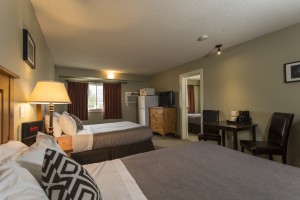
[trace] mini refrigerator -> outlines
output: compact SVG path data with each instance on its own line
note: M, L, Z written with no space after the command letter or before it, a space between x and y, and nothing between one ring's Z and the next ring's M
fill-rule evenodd
M139 124L147 126L149 126L149 107L157 107L158 105L158 96L138 96L138 120Z

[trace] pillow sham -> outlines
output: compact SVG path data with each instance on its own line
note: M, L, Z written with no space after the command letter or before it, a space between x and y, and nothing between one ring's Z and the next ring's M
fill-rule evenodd
M20 141L10 140L10 141L4 144L1 144L0 147L1 156L0 157L0 163L4 162L9 159L12 159L19 155L19 154L29 148L28 147L28 146L21 142Z
M48 199L45 193L39 184L28 170L19 166L17 166L11 162L6 162L5 164L1 165L0 166L0 195L1 193L0 199L29 200L44 200Z
M61 115L60 115L59 119L59 123L62 130L65 134L70 135L76 135L77 131L77 126L75 121L72 117L71 118L67 112L65 112Z
M39 131L36 138L36 142L28 148L28 149L24 151L16 158L16 162L21 166L25 168L32 173L32 174L36 179L39 183L41 180L42 167L45 151L48 148L53 149L63 154L64 155L66 155L62 149L61 149L57 143L57 142L54 137L40 132Z
M57 137L61 136L62 132L62 130L59 124L59 118L54 115L53 118L53 134L56 138ZM50 120L50 116L49 115L45 115L45 124L46 132L49 133Z
M70 113L69 112L69 116L73 118L76 124L77 128L77 129L82 130L83 128L83 124L81 120L76 116Z
M56 151L55 150L47 149L45 155L42 170L42 186L46 193L49 199L80 199L97 200L102 199L100 191L97 185L93 179L83 167L75 161Z

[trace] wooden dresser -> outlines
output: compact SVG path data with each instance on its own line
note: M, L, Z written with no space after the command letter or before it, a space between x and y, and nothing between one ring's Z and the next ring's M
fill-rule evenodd
M168 133L176 133L176 108L172 107L150 107L150 127L154 133L155 132L156 132L164 136Z

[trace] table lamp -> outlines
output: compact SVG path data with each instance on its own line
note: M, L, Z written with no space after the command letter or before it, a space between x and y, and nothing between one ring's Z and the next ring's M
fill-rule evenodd
M49 126L49 134L53 136L53 120L54 104L70 104L71 102L65 87L64 83L53 81L38 81L28 101L29 104L49 104L49 119L50 117Z

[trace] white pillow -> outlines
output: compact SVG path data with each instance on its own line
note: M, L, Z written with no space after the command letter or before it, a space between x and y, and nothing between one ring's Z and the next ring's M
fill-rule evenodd
M59 123L62 130L65 134L70 135L76 135L77 131L77 126L75 121L72 117L71 118L67 112L65 112L61 115L60 115L59 119Z
M0 165L0 195L1 193L0 199L11 199L18 200L16 199L25 200L39 200L48 199L44 191L39 184L26 168L19 167L21 166L14 165L10 162L9 162L4 163L6 164Z
M59 124L59 118L54 115L53 118L53 134L56 138L57 137L61 136L62 132L62 130ZM50 117L49 115L45 115L45 124L46 132L49 133Z
M28 146L21 142L20 141L10 140L9 142L4 144L0 145L0 153L1 151L0 159L0 163L4 162L9 159L13 159L14 158L22 152L29 148L28 147Z
M41 179L42 167L45 151L48 148L55 150L65 155L67 155L65 153L60 147L54 137L40 132L39 131L36 138L36 142L32 145L26 150L21 153L16 159L16 162L20 164L23 167L30 171L33 176L35 177L37 181L41 182Z
M57 118L61 117L59 116L61 115L57 112L54 112L53 116Z

